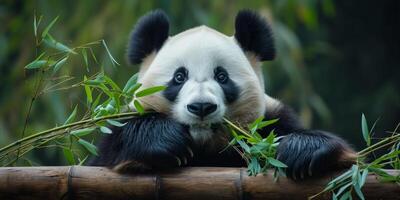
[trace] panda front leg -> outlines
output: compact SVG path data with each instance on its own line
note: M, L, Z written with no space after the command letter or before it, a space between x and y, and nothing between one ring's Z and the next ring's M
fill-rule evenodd
M278 107L272 108L266 112L266 119L279 119L278 122L262 130L264 137L273 130L280 136L284 136L280 142L277 151L277 159L281 161L287 165L286 174L288 177L295 180L302 179L309 177L318 177L329 174L330 172L339 171L350 167L356 161L356 154L352 148L341 138L331 133L318 130L307 130L302 127L297 117L292 109L280 103Z
M193 157L192 146L192 141L186 126L180 124L166 116L161 114L147 114L147 115L128 120L126 125L122 127L112 127L113 133L105 137L99 146L100 154L91 164L97 166L107 166L118 172L143 172L153 170L169 168L184 165Z
M347 144L344 140L330 133L317 130L303 130L286 135L280 142L277 151L277 159L285 163L288 167L286 170L286 175L294 180L307 178L308 177L317 177L325 175L331 172L342 170L350 167L355 162L356 154Z

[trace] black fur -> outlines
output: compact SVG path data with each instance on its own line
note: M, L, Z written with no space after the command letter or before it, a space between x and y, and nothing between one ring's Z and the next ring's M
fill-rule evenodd
M289 166L286 170L286 174L289 178L296 179L303 179L312 176L319 176L331 171L343 169L352 164L345 161L342 162L340 157L343 153L352 151L345 141L338 137L328 132L316 130L306 130L301 126L297 117L291 108L283 105L274 109L273 109L265 114L265 120L275 119L279 119L276 123L261 130L260 133L265 138L272 130L279 136L285 136L280 142L277 152L277 159Z
M173 77L171 79L167 84L167 88L163 91L163 94L165 98L172 102L175 101L176 98L179 93L185 82L181 83L178 83L176 82L174 76L175 78L176 73L180 72L184 74L185 74L186 78L188 76L188 72L186 68L184 67L179 67L174 73Z
M266 20L253 11L247 10L243 10L238 13L236 17L235 26L235 37L238 42L243 50L255 53L261 61L272 60L275 56L275 50L273 38L271 29Z
M100 166L114 166L127 161L134 161L139 162L149 168L154 168L178 166L179 162L177 158L182 162L191 158L191 154L192 142L188 132L187 127L172 120L166 116L161 114L149 114L141 117L130 119L126 125L120 128L115 126L113 129L113 133L105 137L99 146L100 152L100 156L96 158L92 161L91 165Z
M158 51L162 47L163 43L167 40L169 32L169 23L167 15L163 11L159 10L156 10L140 18L137 23L132 32L130 37L130 41L128 47L128 59L131 64L138 64L142 62L145 57L154 51Z
M227 145L230 139L224 130L222 125L213 125L214 133L212 140L212 148L206 144L194 144L190 135L188 127L179 123L165 115L156 113L146 115L128 120L127 124L121 128L113 127L113 134L107 135L99 146L100 154L91 165L115 167L118 171L119 167L137 170L146 169L154 170L175 167L179 165L198 166L246 166L244 160L231 148L221 153L220 150ZM262 136L266 137L272 130L280 136L285 136L280 142L277 152L277 158L289 166L286 171L289 178L298 179L321 175L334 170L339 170L352 164L351 155L355 153L342 139L327 132L315 130L306 130L301 126L297 117L291 109L283 105L275 108L268 108L265 114L265 119L274 119L279 118L278 122L259 131ZM169 29L168 20L164 13L160 11L155 11L141 18L132 34L128 52L131 63L141 63L144 57L153 51L159 50L167 38ZM261 60L270 60L274 58L275 52L271 31L266 21L252 11L241 11L236 17L236 31L235 36L244 51L250 51L256 53ZM223 90L228 103L235 101L239 96L239 88L231 79L224 68L217 67L215 73L223 71L229 79L219 79L219 83ZM174 101L185 81L178 84L175 80L174 76L167 84L167 88L163 93L168 100ZM175 73L183 71L187 77L188 73L185 68L181 67Z
M278 147L277 154L277 159L281 161L287 165L286 174L289 177L293 179L303 179L307 177L314 176L318 177L327 173L328 172L343 169L346 167L346 163L340 163L341 156L345 151L350 149L347 145L341 138L337 137L330 133L317 130L302 130L290 134L283 138Z
M100 154L91 164L97 166L107 166L114 167L129 160L135 166L129 166L128 172L164 169L174 167L181 165L194 166L244 167L246 164L239 154L231 148L221 153L221 148L212 150L207 146L194 145L188 131L188 127L178 123L163 114L150 114L138 118L134 118L128 121L128 124L121 128L113 127L113 134L106 136L99 146ZM342 160L341 156L346 152L353 152L346 142L334 135L323 131L303 129L298 123L293 112L287 107L281 107L281 112L275 111L265 117L268 119L279 117L279 121L270 128L261 130L260 133L264 138L269 134L272 129L280 136L285 136L280 142L277 152L277 158L288 166L286 173L289 178L294 179L303 179L311 176L316 177L323 175L329 172L344 169L352 164L352 161ZM228 144L229 139L218 141L222 148ZM220 135L215 135L213 140L217 140Z
M214 71L214 73L215 75L219 73L221 71L225 72L228 76L227 80L223 83L218 82L223 91L225 96L226 101L229 103L231 103L238 99L239 93L239 89L235 82L231 79L230 80L229 75L227 71L222 67L217 67Z

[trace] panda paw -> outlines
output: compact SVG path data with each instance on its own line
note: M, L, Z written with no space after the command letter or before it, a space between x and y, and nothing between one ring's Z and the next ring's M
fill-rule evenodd
M325 175L328 173L348 168L355 162L355 153L343 140L329 133L320 131L308 131L310 132L293 133L284 137L278 146L277 155L277 159L281 161L287 165L286 176L294 180L299 180L311 177L317 177Z
M184 166L193 158L193 153L190 142L187 138L176 139L181 141L163 141L161 145L153 146L148 153L144 156L143 160L146 164L151 166L156 169L161 168L175 167Z

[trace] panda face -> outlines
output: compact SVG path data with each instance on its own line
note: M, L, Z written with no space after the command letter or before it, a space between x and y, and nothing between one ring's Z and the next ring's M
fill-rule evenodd
M202 26L184 32L168 39L164 45L153 59L149 66L141 66L146 70L141 72L139 81L145 86L164 85L168 88L156 97L142 102L153 102L153 109L163 112L167 111L173 118L182 123L195 127L207 128L213 124L221 122L224 116L235 115L243 112L234 112L239 108L255 106L258 108L262 108L263 92L260 83L256 74L245 55L233 37L229 37L207 27ZM262 109L258 109L254 114L261 115ZM246 111L252 111L254 108Z

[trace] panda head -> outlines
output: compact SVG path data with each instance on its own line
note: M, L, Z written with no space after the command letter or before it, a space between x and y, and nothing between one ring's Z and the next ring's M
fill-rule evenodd
M148 109L152 109L169 115L181 123L194 127L206 127L221 122L224 116L237 121L247 123L264 114L266 106L262 73L260 67L260 61L273 60L275 52L271 31L266 21L255 13L247 10L239 12L236 18L234 36L227 36L213 29L203 26L196 27L180 33L174 36L169 36L169 23L168 18L164 12L158 10L150 13L139 19L132 32L128 48L128 58L131 64L140 64L139 81L146 87L162 85L168 86L163 92L141 99L142 104Z

